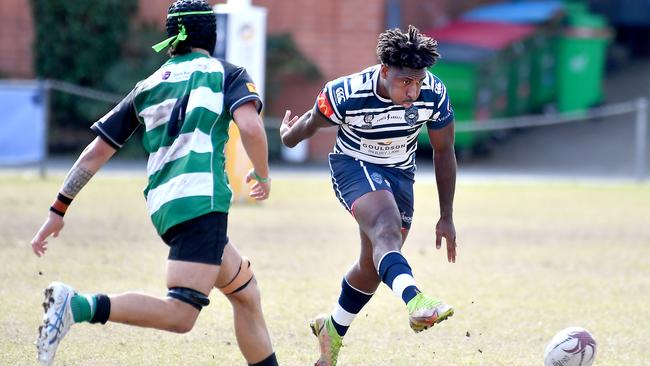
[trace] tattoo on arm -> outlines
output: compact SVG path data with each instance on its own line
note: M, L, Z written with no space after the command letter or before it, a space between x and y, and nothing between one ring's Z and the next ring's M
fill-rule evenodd
M79 166L74 166L66 178L63 185L62 190L65 194L69 196L74 198L79 192L88 182L94 174L92 171Z

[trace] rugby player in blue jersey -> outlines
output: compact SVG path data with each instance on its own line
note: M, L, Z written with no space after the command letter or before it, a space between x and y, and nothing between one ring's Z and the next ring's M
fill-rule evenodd
M434 151L434 164L440 209L440 217L436 225L436 247L440 249L444 238L449 263L456 262L456 234L452 216L456 175L453 112L444 84L427 70L439 57L436 40L421 34L413 25L405 33L397 29L384 31L378 38L377 53L380 63L357 73L328 82L319 94L313 109L298 117L286 111L280 131L283 144L290 147L311 136L320 128L338 126L337 141L329 158L334 192L341 203L353 216L359 225L361 240L360 256L343 278L340 296L331 314L319 314L311 323L313 333L318 337L321 354L316 366L332 366L336 364L343 337L355 317L383 281L406 304L411 328L419 332L447 319L455 313L451 306L421 292L417 286L408 262L400 251L411 225L413 212L413 190L417 137L422 126L426 125L429 138Z

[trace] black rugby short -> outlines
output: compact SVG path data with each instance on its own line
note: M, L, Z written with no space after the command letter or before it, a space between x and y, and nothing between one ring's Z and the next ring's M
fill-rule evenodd
M181 261L194 262L217 265L221 265L224 248L228 244L227 229L227 223L228 213L212 212L189 220L173 226L162 235L162 239L170 248L168 259Z

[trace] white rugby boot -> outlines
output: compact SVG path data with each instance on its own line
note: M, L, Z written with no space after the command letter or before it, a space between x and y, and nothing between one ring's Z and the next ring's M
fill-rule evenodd
M39 335L36 344L38 352L38 361L43 366L48 366L52 365L57 348L60 342L66 334L71 326L74 322L71 306L71 299L76 294L73 288L60 282L52 282L44 291L44 299L43 306L44 310L43 323L39 328Z

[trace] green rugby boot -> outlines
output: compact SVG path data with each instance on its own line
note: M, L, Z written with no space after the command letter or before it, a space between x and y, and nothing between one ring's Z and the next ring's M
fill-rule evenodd
M451 306L433 298L428 297L422 293L419 293L407 303L407 307L409 314L409 319L410 327L417 333L427 329L445 320L453 315L454 311Z
M330 315L326 314L319 314L310 322L310 326L313 333L318 339L321 353L319 360L315 362L315 366L336 366L339 351L342 345L342 337L337 332L332 322Z

